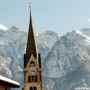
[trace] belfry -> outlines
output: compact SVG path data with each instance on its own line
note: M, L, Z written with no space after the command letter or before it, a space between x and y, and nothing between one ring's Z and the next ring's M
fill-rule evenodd
M41 60L40 53L38 53L37 45L35 37L35 33L34 33L32 21L31 10L30 11L30 20L29 27L28 36L27 43L26 54L24 54L24 90L42 90L42 78L41 71L42 73L41 68Z

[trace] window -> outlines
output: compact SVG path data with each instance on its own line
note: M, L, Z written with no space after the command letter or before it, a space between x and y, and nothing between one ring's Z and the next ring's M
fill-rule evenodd
M37 82L38 81L37 76L28 76L28 82Z
M37 90L37 88L35 87L30 87L30 90Z
M31 88L30 86L30 90L33 90L32 86Z
M40 80L42 80L41 74L40 76Z
M35 90L37 90L35 86L34 89Z
M7 88L4 89L7 90Z
M32 82L36 81L35 80L33 75L32 78Z
M37 76L35 76L35 82L37 82Z
M31 76L28 76L28 82L31 82Z
M35 63L34 62L30 62L30 66L35 66Z

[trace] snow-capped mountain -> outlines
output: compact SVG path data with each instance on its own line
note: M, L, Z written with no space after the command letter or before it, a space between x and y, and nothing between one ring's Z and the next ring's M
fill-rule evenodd
M45 61L46 61L45 63L43 75L50 78L54 83L55 81L55 85L53 90L75 90L75 88L82 87L89 87L90 85L90 78L89 80L90 76L90 46L89 42L90 42L89 38L89 34L87 37L87 34L83 34L85 33L78 30L75 30L70 33L66 33L68 34L64 35L55 43L47 57ZM89 33L89 30L88 31Z
M90 79L87 78L90 78L90 56L89 51L90 53L90 49L88 46L88 48L84 46L75 39L76 38L71 37L71 35L67 33L67 34L63 36L56 42L48 55L46 59L46 63L45 63L43 75L46 77L52 78L50 79L54 81L52 82L55 82L55 86L53 90L74 90L76 86L77 87L82 87L80 86L87 87L85 86L86 84L88 88L90 85ZM79 85L78 83L79 81Z
M9 29L5 26L1 24L0 25L0 31L5 31Z
M45 58L46 58L49 51L50 51L54 44L59 38L58 34L52 31L48 30L48 31L41 33L38 35L37 36L38 46L39 50L42 55L41 58L42 56L42 63L44 63Z
M87 30L86 28L85 30L83 29L79 30L74 30L70 33L67 33L70 35L78 41L80 41L78 42L86 46L88 46L86 45L90 46L90 33L89 35L90 29ZM85 31L86 29L86 33Z
M89 28L82 28L84 29L76 30L75 30L66 34L61 37L59 37L57 33L54 32L49 30L45 32L43 32L37 35L38 34L36 34L39 51L41 54L42 62L43 74L42 72L43 78L43 90L73 90L77 87L89 87L90 85L90 45L90 34ZM21 86L23 86L24 77L23 74L24 63L23 56L25 52L27 40L27 32L24 31L15 26L14 26L9 29L1 32L0 33L0 74L13 79L21 83ZM17 90L21 90L21 88L19 89L15 89ZM85 31L86 29L86 33Z

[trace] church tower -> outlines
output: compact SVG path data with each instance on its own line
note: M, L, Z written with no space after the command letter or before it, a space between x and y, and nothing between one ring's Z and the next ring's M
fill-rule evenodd
M35 33L34 33L32 21L31 10L30 11L30 21L28 35L27 46L26 50L26 54L24 56L24 90L42 90L42 82L41 71L42 73L41 68L41 62L40 53L38 53L37 45L35 37Z

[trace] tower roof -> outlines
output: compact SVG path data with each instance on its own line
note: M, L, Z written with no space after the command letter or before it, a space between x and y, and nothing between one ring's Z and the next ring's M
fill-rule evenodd
M32 53L33 53L34 57L37 58L37 47L36 43L35 36L33 28L32 20L31 9L30 12L30 20L29 27L28 36L27 45L26 54L30 55L29 56L29 58Z
M38 58L38 54L37 47L36 43L35 36L33 28L32 20L31 9L30 12L30 20L28 34L28 38L27 43L26 56L29 61L30 56L31 56L32 53L34 57L37 58Z

